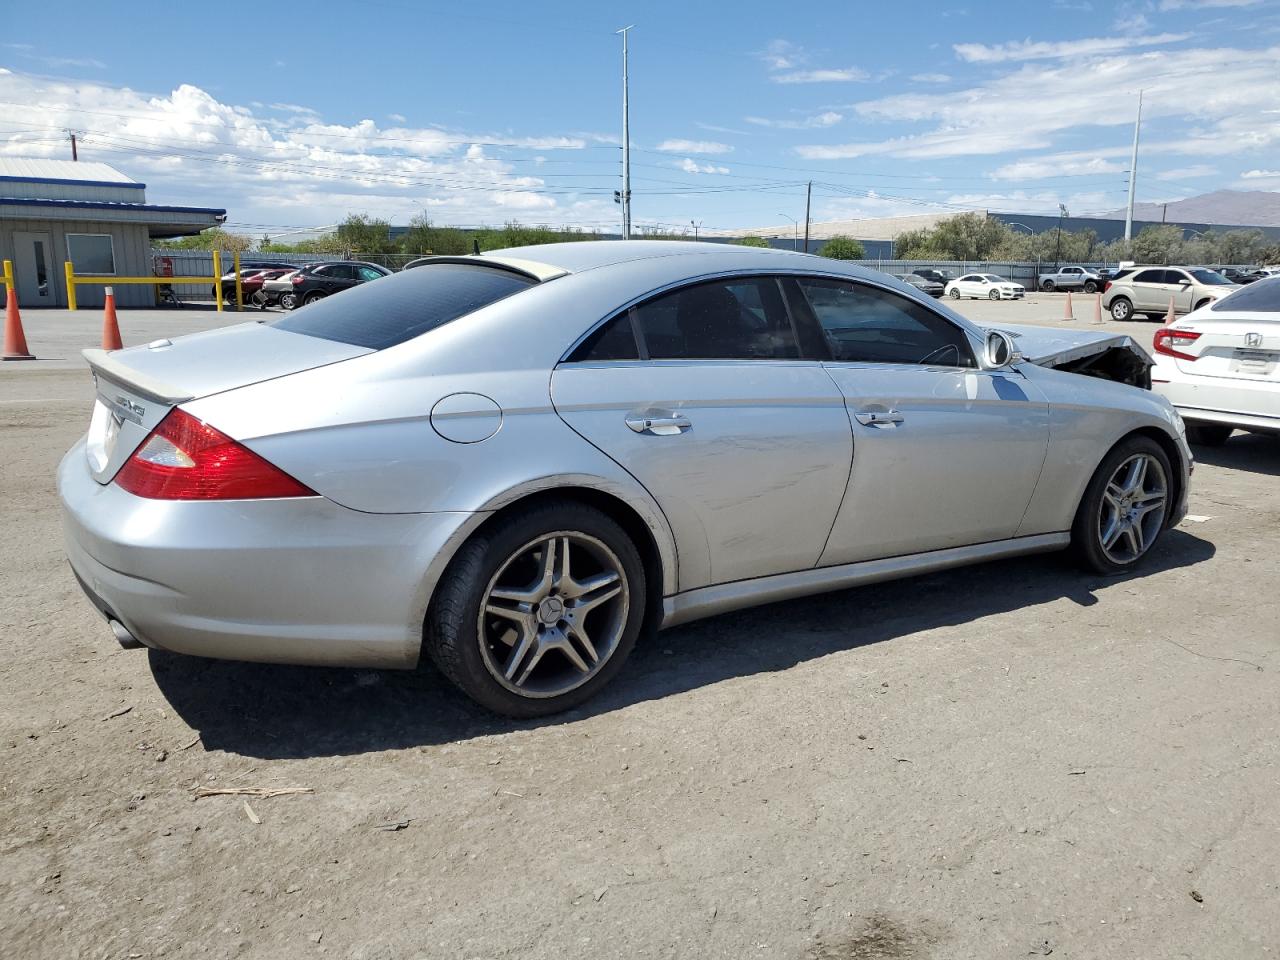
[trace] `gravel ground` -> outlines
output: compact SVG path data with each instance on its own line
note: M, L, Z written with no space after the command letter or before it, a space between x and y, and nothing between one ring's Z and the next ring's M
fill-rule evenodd
M92 391L74 351L95 338L98 316L47 311L25 317L36 354L64 358L0 367L0 479L4 519L0 577L0 940L14 957L756 957L837 960L874 958L1115 957L1259 958L1280 952L1280 770L1275 732L1280 714L1280 443L1240 434L1219 450L1199 450L1188 522L1165 537L1139 575L1112 580L1081 575L1055 555L1016 560L770 606L671 630L639 651L611 690L583 709L542 723L509 723L482 714L431 672L405 674L252 666L118 649L75 585L63 557L52 476L58 458L85 428ZM233 320L204 312L122 314L126 343ZM964 303L975 319L1059 323L1062 296L1037 295L1022 303ZM192 798L197 787L309 788L293 796ZM1147 343L1153 326L1130 325Z

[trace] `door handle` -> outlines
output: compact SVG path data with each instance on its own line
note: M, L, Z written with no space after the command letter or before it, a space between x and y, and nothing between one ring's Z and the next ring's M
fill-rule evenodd
M678 414L655 416L628 416L625 420L626 424L633 432L661 436L675 435L686 431L691 428L691 421L685 416Z
M854 413L855 417L860 424L867 425L895 424L904 422L905 418L899 411L890 409L886 411L869 411Z

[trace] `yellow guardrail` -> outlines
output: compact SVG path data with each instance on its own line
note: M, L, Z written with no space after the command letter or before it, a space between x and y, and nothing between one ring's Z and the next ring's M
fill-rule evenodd
M3 283L5 288L6 296L9 290L14 289L15 285L12 262L7 259L3 261Z
M72 261L64 261L64 270L67 288L69 310L77 310L76 285L93 284L112 286L126 284L149 284L153 286L210 283L214 286L216 310L223 311L223 300L221 288L222 268L221 253L213 250L213 276L128 277L110 276L76 276ZM238 252L233 256L237 310L243 310L243 293L240 272L240 258ZM10 262L5 261L5 281L6 287L12 283Z

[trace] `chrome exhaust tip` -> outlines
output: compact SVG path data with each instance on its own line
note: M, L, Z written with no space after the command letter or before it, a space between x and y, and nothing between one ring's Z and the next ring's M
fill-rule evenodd
M138 649L144 646L141 642L134 637L124 625L117 620L111 619L108 624L122 649Z

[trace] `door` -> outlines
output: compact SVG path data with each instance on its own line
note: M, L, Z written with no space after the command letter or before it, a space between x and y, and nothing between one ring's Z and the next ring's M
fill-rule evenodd
M380 271L370 266L361 265L355 267L356 283L363 283L379 279L385 275Z
M55 306L57 302L57 289L54 281L51 238L48 233L14 232L14 266L16 290L20 307Z
M1167 310L1168 296L1164 269L1151 268L1136 272L1132 280L1131 285L1135 312L1153 312Z
M804 359L776 278L738 277L683 287L625 311L599 328L552 373L552 398L557 412L573 429L632 474L660 505L672 528L680 556L680 590L810 568L817 564L845 489L851 464L852 440L843 397L817 359Z
M854 439L854 458L846 493L820 564L826 566L1006 539L1014 535L1034 491L1048 447L1048 403L1041 393L1015 371L984 371L977 367L970 338L961 327L924 305L883 288L841 280L799 279L800 311L817 318L834 359L825 366L846 397Z
M1181 270L1175 269L1164 270L1166 291L1165 306L1167 311L1168 297L1173 297L1176 314L1182 314L1189 313L1192 309L1195 292L1191 277Z

